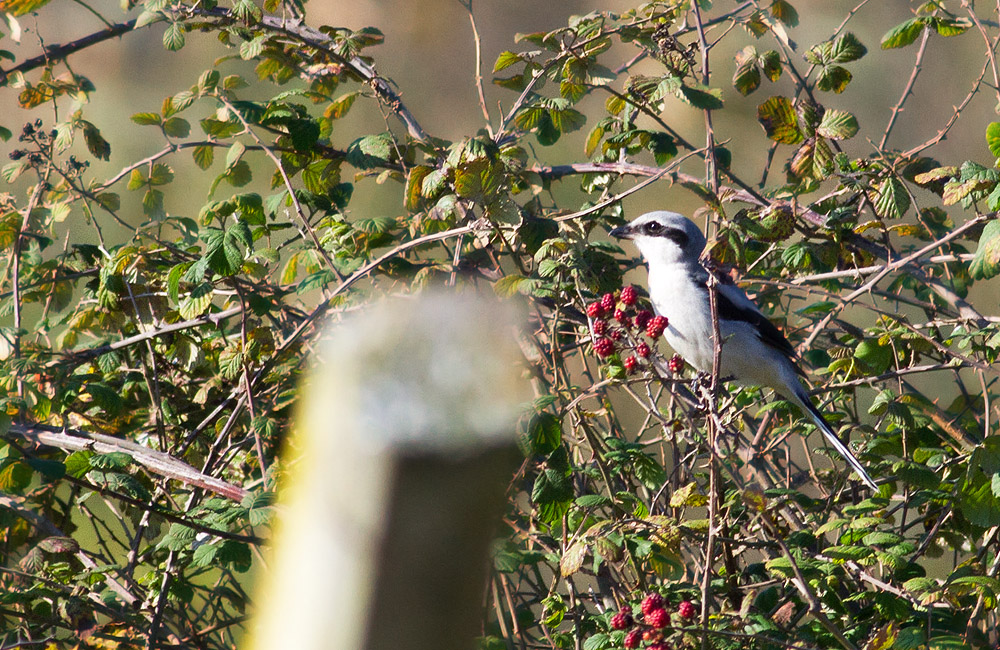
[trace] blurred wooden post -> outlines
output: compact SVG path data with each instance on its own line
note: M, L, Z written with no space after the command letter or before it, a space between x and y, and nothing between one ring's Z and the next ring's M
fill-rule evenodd
M318 363L306 388L301 416L284 461L291 483L284 488L272 559L255 597L260 609L249 646L253 650L423 650L467 649L479 633L489 546L505 502L505 490L518 461L513 432L518 406L528 395L521 376L508 315L496 301L456 294L434 294L418 298L390 300L335 328L319 349Z

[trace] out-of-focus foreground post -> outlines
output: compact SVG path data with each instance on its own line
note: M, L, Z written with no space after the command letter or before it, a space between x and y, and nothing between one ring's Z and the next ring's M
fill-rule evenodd
M517 461L513 430L519 403L526 397L510 326L512 320L497 302L468 295L438 293L414 299L392 299L336 327L318 351L316 365L305 391L304 407L285 458L287 476L272 559L257 592L260 613L249 648L260 650L471 648L479 629L489 543L504 505L506 487Z

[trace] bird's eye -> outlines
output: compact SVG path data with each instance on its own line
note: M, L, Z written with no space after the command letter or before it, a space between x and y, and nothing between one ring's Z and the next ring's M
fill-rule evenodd
M662 226L657 222L654 221L646 224L645 229L648 234L655 234L659 232Z

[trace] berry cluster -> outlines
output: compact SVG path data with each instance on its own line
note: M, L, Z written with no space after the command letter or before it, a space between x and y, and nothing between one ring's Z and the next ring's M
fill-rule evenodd
M637 308L638 295L634 286L627 286L616 293L606 293L599 299L587 305L586 313L591 322L591 326L594 337L593 345L595 353L602 358L608 358L618 351L633 352L621 361L627 374L632 374L639 368L640 360L649 358L652 353L651 343L638 338L644 333L653 343L662 336L668 325L668 321L664 316L655 315L648 310Z
M638 649L643 641L648 642L644 650L668 650L670 646L666 645L664 628L668 626L671 616L666 610L664 600L660 594L652 592L645 595L640 605L642 620L638 622L634 618L631 607L625 606L611 618L610 625L612 630L627 631L623 643L624 648L631 650ZM693 619L696 614L696 608L692 602L685 600L676 607L676 615L682 624Z

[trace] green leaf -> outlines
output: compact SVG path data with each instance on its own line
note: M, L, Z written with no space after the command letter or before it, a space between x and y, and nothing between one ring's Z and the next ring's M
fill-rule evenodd
M844 90L852 78L852 74L844 67L837 65L830 65L822 68L817 79L817 88L822 91L831 91L839 94Z
M828 62L837 63L847 63L860 59L867 53L867 49L857 38L853 33L847 32L833 40L829 52L829 57Z
M986 142L991 153L996 158L1000 159L1000 122L991 122L986 129Z
M991 482L985 480L978 484L965 484L959 494L960 511L972 524L985 528L1000 525L1000 500L992 492Z
M875 210L879 216L889 219L896 219L902 217L909 208L911 203L910 198L904 186L896 177L890 176L879 185L874 201Z
M857 347L854 352L854 356L864 362L872 372L872 374L877 375L884 373L892 363L893 357L892 349L888 346L880 345L876 339L864 339Z
M83 450L74 452L68 456L65 461L65 469L67 475L77 478L81 478L87 474L93 467L90 460L95 454L89 450Z
M773 17L790 27L794 27L798 25L799 21L799 15L796 9L786 0L773 0L770 7L770 11Z
M158 125L163 121L160 115L156 113L144 112L132 114L130 119L135 123L141 125Z
M744 96L748 95L758 88L761 82L761 70L758 64L758 56L756 48L752 46L747 46L736 55L736 70L734 74L732 82L734 87Z
M524 60L522 55L508 51L501 52L496 61L493 69L493 73L498 72Z
M921 17L918 17L910 19L888 31L881 39L881 49L891 49L903 47L912 44L919 37L925 26L926 19Z
M721 89L704 86L700 84L694 85L689 85L685 84L680 87L680 98L693 107L705 110L715 110L723 108L722 93Z
M352 142L347 149L347 161L353 166L362 170L370 169L385 165L392 155L393 144L389 134L378 134L362 137Z
M190 125L188 121L180 117L171 117L163 122L162 127L164 131L168 136L180 138L184 138L188 136L190 132Z
M799 128L797 116L789 99L781 96L776 96L770 98L758 107L757 116L768 137L774 141L786 144L797 144L803 140L803 135Z
M89 459L90 468L95 469L111 471L122 471L127 469L132 465L133 461L132 457L128 454L123 452L111 452L102 454L94 454Z
M353 91L345 94L335 100L329 105L324 114L327 117L333 119L339 119L346 115L356 100L361 94L357 91Z
M214 151L215 147L210 145L199 145L193 149L192 154L195 164L202 170L208 169L214 161Z
M973 24L971 20L967 18L960 18L940 16L936 16L931 19L931 24L939 35L946 37L956 36L965 33Z
M33 473L29 465L21 461L14 461L4 466L0 471L0 492L11 494L20 494L31 482Z
M994 219L986 224L979 239L978 246L969 267L970 276L976 280L988 279L1000 274L1000 220Z
M817 129L817 134L823 137L834 140L841 140L850 138L857 134L859 128L856 118L850 112L834 109L827 109L824 113L820 123Z
M192 290L188 296L184 298L180 305L178 310L183 320L190 320L199 316L205 312L211 304L212 298L212 286L206 282L202 282Z
M168 26L163 35L163 44L166 49L172 51L176 51L182 48L185 43L185 37L182 24L177 21Z
M556 449L562 443L562 419L549 412L542 412L536 414L530 421L528 430L532 453L547 455Z

